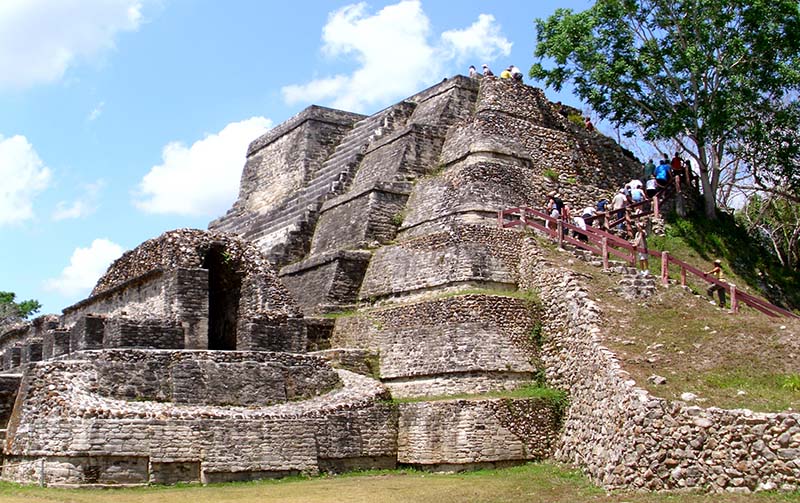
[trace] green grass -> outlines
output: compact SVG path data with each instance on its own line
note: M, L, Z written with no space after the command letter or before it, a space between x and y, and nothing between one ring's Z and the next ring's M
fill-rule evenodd
M724 495L606 492L594 485L579 471L553 463L532 463L505 469L483 470L454 474L436 474L412 470L390 470L355 473L338 476L292 477L284 479L207 485L163 486L109 490L85 490L40 488L0 482L0 501L7 503L206 503L214 502L265 503L279 502L330 503L334 502L365 503L434 502L438 503L491 502L517 503L528 502L571 503L578 502L639 503L684 502L689 503L712 502L740 503L749 502L800 502L800 492L786 493L761 493L753 495Z
M765 297L771 302L784 307L800 309L800 272L782 266L770 251L765 249L743 228L737 225L733 216L720 212L716 221L709 220L702 215L694 214L686 218L680 218L670 215L665 237L651 236L651 247L686 256L695 261L685 260L706 270L710 269L711 262L719 257L723 262L723 269L730 280L738 285L748 285L754 293Z
M552 181L557 181L559 177L559 173L551 168L547 168L542 171L542 176Z
M562 391L537 384L530 385L506 391L497 391L479 394L471 394L449 395L421 397L396 398L391 401L394 403L411 403L433 401L465 399L513 398L539 398L551 401L557 405L561 406L565 406L568 400L567 395Z
M684 392L692 392L700 398L696 405L729 408L746 408L756 411L800 410L800 371L800 320L770 318L744 306L739 314L732 314L711 304L705 294L705 284L698 281L690 284L693 290L703 294L699 297L677 285L658 286L655 295L645 300L628 301L614 292L621 276L606 273L579 260L567 258L573 263L569 267L582 274L591 298L599 301L604 314L600 320L604 344L613 350L636 382L656 396L668 399L679 399ZM672 254L687 262L701 264L704 260L680 238L668 235ZM565 260L565 254L542 247L548 258L559 263ZM654 374L666 377L668 382L663 385L650 384L647 379Z
M426 300L450 298L467 295L487 295L500 296L514 298L528 301L536 305L540 305L541 301L538 292L530 290L520 290L516 289L512 290L485 288L472 288L443 293Z

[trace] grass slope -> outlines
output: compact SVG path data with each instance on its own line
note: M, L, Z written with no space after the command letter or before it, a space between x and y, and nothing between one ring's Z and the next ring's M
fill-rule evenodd
M603 310L603 342L618 355L624 366L640 386L647 388L653 395L676 400L686 391L698 395L698 405L728 408L747 408L758 411L800 410L800 320L770 318L744 306L738 315L717 307L705 296L706 282L689 276L686 289L672 283L669 287L659 286L656 294L647 300L628 301L615 292L620 275L606 273L546 244L544 248L555 263L567 261L571 267L584 275L591 297L599 302ZM693 236L698 241L701 226L684 222L679 232L670 224L666 237L651 239L651 248L669 251L671 255L705 270L711 269L710 262L715 256L729 257L733 250L726 247L738 242L720 230L718 234L706 232L702 239L706 241L699 252L682 234ZM747 282L739 273L741 264L752 263L753 259L739 257L735 263L722 259L727 281L743 286ZM649 384L647 378L654 374L667 377L666 385ZM660 274L660 261L651 259L650 268L653 273ZM678 271L671 271L671 278L678 278ZM708 242L718 243L719 248L713 248ZM721 252L712 255L711 248Z

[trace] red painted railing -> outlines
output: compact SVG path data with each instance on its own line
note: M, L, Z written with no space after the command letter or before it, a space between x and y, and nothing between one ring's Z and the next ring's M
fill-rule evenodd
M632 265L636 265L636 251L634 246L627 240L598 228L587 226L585 230L569 222L550 216L543 212L528 207L517 207L498 211L498 225L502 228L523 226L535 229L551 237L558 242L560 248L565 242L598 255L602 258L604 268L608 268L610 255L618 257ZM685 287L687 272L709 283L721 286L731 297L731 309L738 313L739 301L765 314L775 317L782 316L796 318L800 317L792 312L774 305L760 298L738 290L736 286L709 276L697 268L671 256L665 251L648 250L648 254L661 259L661 278L663 285L669 282L669 266L673 265L680 268L680 284ZM586 243L569 235L568 230L586 236Z

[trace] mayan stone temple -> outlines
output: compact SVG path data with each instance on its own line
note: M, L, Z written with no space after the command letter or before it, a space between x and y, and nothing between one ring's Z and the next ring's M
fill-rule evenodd
M204 230L177 229L143 243L114 262L86 300L0 334L0 419L4 480L53 485L96 486L188 482L213 482L399 466L452 470L499 466L551 458L579 466L597 483L607 488L744 490L800 483L798 414L762 414L675 404L649 395L622 370L614 354L597 342L599 306L588 298L579 276L563 265L544 259L536 240L519 231L497 226L498 209L540 205L555 187L575 209L592 204L639 173L640 162L611 140L573 123L536 88L508 80L453 77L368 117L313 105L249 144L238 201ZM513 390L544 379L569 397L567 403L541 398L488 398L487 392Z

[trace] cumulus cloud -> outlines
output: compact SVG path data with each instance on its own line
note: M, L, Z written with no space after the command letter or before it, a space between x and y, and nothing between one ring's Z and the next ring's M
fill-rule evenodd
M33 202L37 194L44 190L49 184L51 177L51 171L44 164L33 147L24 136L18 135L5 139L0 135L0 226L22 222L33 217Z
M66 296L73 296L88 292L111 263L122 254L123 250L121 246L107 239L100 238L94 240L88 248L76 248L71 256L69 265L64 268L59 277L50 279L45 281L44 288L49 291L54 291Z
M370 16L365 3L349 5L331 13L323 30L323 54L333 59L353 58L359 66L349 75L343 74L319 78L306 83L286 86L281 90L287 104L318 102L330 103L334 107L354 111L366 111L371 106L407 95L440 79L447 64L464 59L473 55L487 61L510 53L511 45L503 36L492 15L483 15L471 26L462 30L453 30L442 33L438 41L431 43L430 22L418 0L405 0L389 6Z
M58 202L51 218L56 221L83 218L95 212L97 208L97 202L100 192L105 185L104 180L99 180L90 184L83 185L83 193L80 198L71 202L63 201Z
M489 14L480 14L478 20L469 27L462 30L452 30L442 33L441 38L447 56L461 62L474 58L484 61L491 61L501 56L507 56L511 51L512 43L502 36L493 16Z
M269 129L273 123L264 117L253 117L246 120L229 124L218 133L210 134L188 147L179 141L166 144L162 152L162 163L153 167L143 178L139 185L137 199L133 203L141 210L150 213L208 216L218 215L229 207L237 196L241 174L245 161L248 144Z
M137 30L142 21L142 0L7 0L1 0L0 5L0 88L21 88L40 83L52 82L61 78L69 67L79 61L95 57L113 48L115 38L120 32Z

